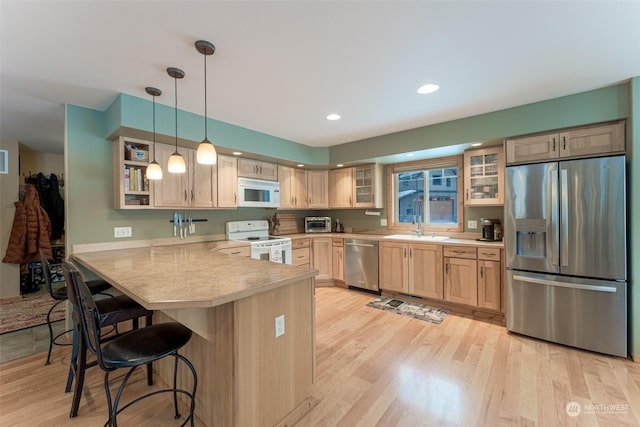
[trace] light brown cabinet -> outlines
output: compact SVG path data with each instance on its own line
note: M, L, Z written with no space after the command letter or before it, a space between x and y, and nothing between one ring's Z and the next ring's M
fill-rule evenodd
M379 256L380 288L384 290L406 293L412 295L437 299L443 299L443 287L442 260L443 254L441 245L404 243L398 242L381 242L379 248Z
M477 252L475 247L471 247L455 246L456 247L444 246L444 300L456 303L473 306L477 306Z
M351 208L353 203L352 194L353 177L352 172L353 172L352 168L345 168L341 169L329 170L329 208Z
M465 151L464 156L464 187L465 193L464 200L464 204L468 206L479 206L504 205L504 151L503 146L496 146L483 149Z
M153 207L153 181L146 180L146 169L150 161L149 157L153 150L153 144L154 143L132 138L118 137L113 143L114 161L113 159L114 170L113 174L114 178L114 209L143 209Z
M277 164L250 159L239 158L237 167L238 169L238 176L250 178L254 178L274 181L278 181L278 169Z
M290 167L279 165L278 168L278 180L280 184L280 209L307 209L307 171Z
M324 209L329 208L329 170L307 170L307 207L310 209Z
M502 287L502 277L503 275L500 249L486 248L478 248L478 307L500 311L502 307L501 295Z
M218 155L217 166L217 195L218 207L223 208L237 208L237 158L224 155Z
M292 264L298 266L303 266L310 267L310 238L293 238L292 241Z
M316 269L320 272L316 277L317 280L331 280L333 272L332 259L332 237L313 237L311 245L311 252L312 260L311 267Z
M332 278L335 280L344 281L344 239L338 238L332 238L332 247Z
M156 150L157 160L163 170L163 179L154 183L154 203L155 207L172 208L212 208L217 206L217 175L215 167L211 165L201 165L197 163L195 150L182 147L178 147L178 152L184 157L187 167L185 173L177 174L169 173L167 169L168 158L175 152L175 146L156 143Z
M329 171L329 208L383 208L383 186L382 165L378 164L370 164L349 168L336 169Z
M507 162L509 164L573 157L580 157L612 153L622 153L625 149L625 122L596 125L572 129L563 131L510 139L505 142Z

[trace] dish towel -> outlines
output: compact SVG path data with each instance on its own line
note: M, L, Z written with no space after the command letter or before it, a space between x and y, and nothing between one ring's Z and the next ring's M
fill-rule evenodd
M270 248L270 260L271 262L282 263L282 255L281 248L280 248L276 246Z

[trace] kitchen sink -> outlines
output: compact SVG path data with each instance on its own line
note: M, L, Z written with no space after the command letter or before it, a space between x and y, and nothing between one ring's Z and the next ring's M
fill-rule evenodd
M392 235L386 236L383 238L388 239L413 240L423 241L440 242L449 238L446 236L436 236L426 235L422 236L412 235L396 234L398 235Z

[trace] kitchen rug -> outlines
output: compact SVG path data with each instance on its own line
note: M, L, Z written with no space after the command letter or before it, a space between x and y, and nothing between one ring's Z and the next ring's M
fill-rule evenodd
M11 332L43 324L46 324L46 318L48 310L57 302L47 293L39 293L37 294L29 295L16 301L0 302L0 334ZM65 304L60 304L54 311L51 316L51 321L57 321L65 318Z
M385 297L381 297L368 303L367 306L378 309L406 316L436 324L440 324L448 314L449 310L428 306L416 303L403 301L398 299L393 299Z

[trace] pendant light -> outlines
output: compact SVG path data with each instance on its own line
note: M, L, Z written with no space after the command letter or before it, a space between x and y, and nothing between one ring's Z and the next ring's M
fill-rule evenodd
M214 145L208 140L207 133L207 73L206 68L207 56L213 55L215 51L215 47L211 42L200 40L195 43L196 50L204 56L204 84L205 106L204 112L205 134L203 141L198 146L196 156L197 163L201 164L212 165L216 164L217 158L217 154Z
M186 173L186 164L184 158L178 151L178 122L177 118L178 114L177 101L177 79L183 79L185 74L181 69L171 67L167 69L167 73L174 79L175 93L175 152L170 157L168 161L168 171L171 173Z
M147 179L152 180L158 180L162 179L163 175L162 168L156 160L156 148L155 109L155 100L156 96L160 96L162 92L158 89L153 87L146 87L145 92L153 97L153 160L147 167L146 171L146 175Z

